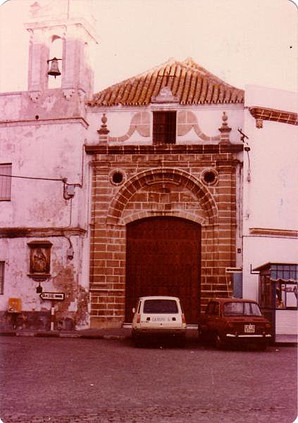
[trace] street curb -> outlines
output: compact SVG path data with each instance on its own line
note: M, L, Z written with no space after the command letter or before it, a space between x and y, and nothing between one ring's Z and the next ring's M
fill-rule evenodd
M3 332L0 332L0 336L16 336L16 335L15 331L7 331Z
M59 332L51 331L47 331L45 332L37 332L33 333L33 336L38 337L60 337L60 333ZM24 336L25 332L24 333L19 332L19 336Z
M73 331L73 332L48 331L47 331L1 331L0 336L4 336L13 337L13 336L20 337L35 337L42 338L40 337L55 338L67 338L67 339L71 338L94 339L117 340L122 340L129 339L130 335L103 334L91 333L90 334L86 333L81 333Z
M72 331L66 332L54 330L55 331L41 331L19 330L9 330L5 331L0 331L0 337L4 336L11 337L34 337L43 338L41 337L50 338L78 339L92 339L115 340L120 340L131 339L131 334L122 334L100 333L96 333L96 331L88 333L84 332L76 331ZM277 341L269 346L275 348L286 347L298 347L298 342L283 342Z
M297 347L298 345L298 343L294 342L278 342L271 345L274 347Z

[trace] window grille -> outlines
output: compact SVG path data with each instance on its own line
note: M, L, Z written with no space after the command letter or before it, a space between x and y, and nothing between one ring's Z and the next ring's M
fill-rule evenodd
M11 199L11 185L12 165L10 164L0 164L0 201L10 201Z
M159 111L157 112L153 112L153 144L175 144L176 140L176 111Z
M4 267L5 263L4 261L0 261L0 295L3 295L4 293Z

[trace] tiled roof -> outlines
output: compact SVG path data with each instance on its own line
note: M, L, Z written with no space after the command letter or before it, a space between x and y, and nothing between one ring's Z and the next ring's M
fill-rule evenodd
M240 103L244 103L244 91L240 89L233 87L209 72L189 58L182 62L179 62L172 59L162 65L136 76L109 87L98 93L94 94L93 98L88 103L89 106L103 106L107 107L120 105L127 106L141 106L150 104L152 98L158 96L162 88L166 86L170 89L173 95L181 105L213 104Z

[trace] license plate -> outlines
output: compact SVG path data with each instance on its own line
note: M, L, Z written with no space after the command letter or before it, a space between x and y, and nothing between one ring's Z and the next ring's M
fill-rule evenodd
M166 320L166 318L164 317L153 317L152 320L154 322L165 322Z
M255 333L255 325L249 324L248 325L244 325L244 332L247 333Z

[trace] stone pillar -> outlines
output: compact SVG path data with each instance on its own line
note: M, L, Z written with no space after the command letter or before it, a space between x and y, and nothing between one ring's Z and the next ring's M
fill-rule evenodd
M29 59L28 76L28 91L33 92L40 92L44 91L47 87L47 77L48 64L47 62L49 54L49 48L46 42L46 37L44 31L41 29L35 30L27 28L30 33Z
M227 120L228 122L228 117L226 113L227 112L223 112L222 119L222 125L219 129L220 133L221 133L220 140L220 144L230 144L229 134L231 130L231 129L228 125Z

